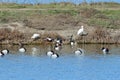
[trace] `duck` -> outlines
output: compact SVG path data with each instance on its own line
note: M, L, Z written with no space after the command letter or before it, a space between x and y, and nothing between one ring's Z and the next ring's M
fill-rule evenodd
M1 54L7 55L9 52L9 50L7 49L3 49L1 52Z
M23 53L27 51L26 50L24 47L20 47L22 48L19 48L19 52Z
M31 39L35 40L40 38L40 34L36 33L34 33L31 38Z
M19 41L20 49L19 47L19 52L23 53L26 52L26 48L22 46L24 45L20 42Z
M71 35L70 40L70 45L73 46L75 42L73 39L73 35Z
M0 56L3 57L4 55L4 53L2 52L0 52Z
M62 42L62 38L58 37L55 41L57 42L55 43L62 44L63 40Z
M54 47L55 50L58 51L62 48L62 45L58 43L56 43Z
M53 42L55 40L53 38L49 37L48 36L45 40L48 42Z
M9 52L9 50L7 49L3 49L2 51L1 49L0 55L1 57L8 54Z
M55 53L53 54L52 54L51 58L55 59L59 57L60 56L56 53Z
M101 48L103 49L101 49L104 55L105 54L109 54L109 49L104 47Z
M81 49L79 49L74 52L76 56L77 54L77 56L80 55L84 55L84 50L80 48Z
M51 50L47 52L47 56L50 57L55 53L53 52L55 51Z
M59 55L52 50L51 50L47 52L47 56L50 57L54 59L59 57Z
M54 48L57 52L58 50L59 52L60 48L59 46L55 46Z

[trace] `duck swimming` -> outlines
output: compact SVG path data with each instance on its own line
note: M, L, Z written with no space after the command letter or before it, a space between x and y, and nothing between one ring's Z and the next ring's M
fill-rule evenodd
M80 48L81 49L79 49L74 52L76 56L77 54L77 56L80 55L84 55L84 50Z
M47 56L50 57L54 59L59 57L59 55L52 50L51 50L47 52Z
M102 47L102 49L101 49L103 52L103 54L108 54L109 53L109 49L107 48Z
M20 49L19 47L19 52L23 53L26 52L26 48L24 48L22 43L20 42L19 41Z
M7 55L9 52L9 50L7 49L5 49L1 51L4 55Z

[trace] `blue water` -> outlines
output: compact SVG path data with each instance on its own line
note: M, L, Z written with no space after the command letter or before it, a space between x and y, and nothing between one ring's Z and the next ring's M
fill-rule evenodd
M56 3L61 2L71 2L77 4L81 3L85 0L3 0L1 1L0 2L10 2L23 3L29 3L33 4L38 3L49 3L58 2ZM120 3L120 0L86 0L88 3L93 2L115 2Z
M60 56L60 57L56 59L52 59L46 56L45 52L47 51L48 50L39 46L34 46L39 50L33 55L30 50L30 49L33 47L29 46L27 48L28 51L25 53L20 53L16 51L14 50L9 54L5 56L0 58L0 79L3 80L119 80L120 78L120 47L118 46L109 46L111 50L110 49L111 54L107 55L103 55L97 48L97 47L101 47L100 46L92 45L85 45L87 46L82 46L86 51L84 56L75 56L73 52L71 52L77 48L71 48L68 46L62 47L65 49L63 49L59 52ZM95 47L96 47L96 49L97 50L91 49ZM81 46L77 46L80 47L82 47ZM98 52L95 51L98 50ZM15 53L11 53L14 52L15 51Z
M82 58L77 58L72 56L66 57L64 56L60 58L55 60L44 57L40 57L24 56L13 56L12 54L12 56L4 58L5 59L0 59L1 60L0 66L1 64L0 73L0 78L3 80L41 80L39 79L44 80L89 80L87 79L94 80L119 80L120 78L120 60L120 56L113 56L103 57L103 56L96 58L92 58L89 56L85 57L81 59Z

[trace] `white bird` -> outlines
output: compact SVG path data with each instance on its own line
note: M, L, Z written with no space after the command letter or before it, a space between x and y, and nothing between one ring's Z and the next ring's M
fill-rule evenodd
M23 53L27 51L26 50L24 47L20 47L22 48L19 48L19 52Z
M50 57L54 59L55 59L59 57L60 56L56 53L55 53Z
M75 55L79 56L80 55L84 56L82 55L84 55L84 50L80 48L81 49L79 49L75 51Z
M8 49L5 49L0 52L3 53L5 55L6 55L10 52L9 51Z
M47 54L47 56L51 57L54 53L54 51L50 50L52 51L48 51Z
M82 27L78 30L77 35L82 35L84 30L84 26L80 26Z
M26 48L24 48L22 43L20 41L19 43L19 47L20 45L19 52L23 53L26 52Z
M53 58L54 59L59 57L59 55L52 50L47 52L47 56Z
M108 54L109 53L109 49L107 48L102 47L103 54Z
M33 33L33 37L32 35L31 39L35 39L40 38L40 34L35 33L34 35Z

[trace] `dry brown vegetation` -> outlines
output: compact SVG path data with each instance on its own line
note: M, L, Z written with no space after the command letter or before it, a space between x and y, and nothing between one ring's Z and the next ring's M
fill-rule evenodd
M11 41L18 41L25 40L25 35L17 30L10 31L12 30L7 28L3 28L1 29L0 30L0 41L8 41L6 40Z
M46 32L40 36L42 37L40 38L44 39L48 37L50 37L54 39L59 38L65 39L63 38L65 37L63 37L57 33L55 32Z
M32 16L29 18L23 21L26 27L27 25L28 27L40 30L58 30L67 29L72 26L75 26L77 22L71 15L67 14L64 14L60 13L62 14L50 15L52 16L48 15L50 16L46 15L45 16L41 15L37 17Z

